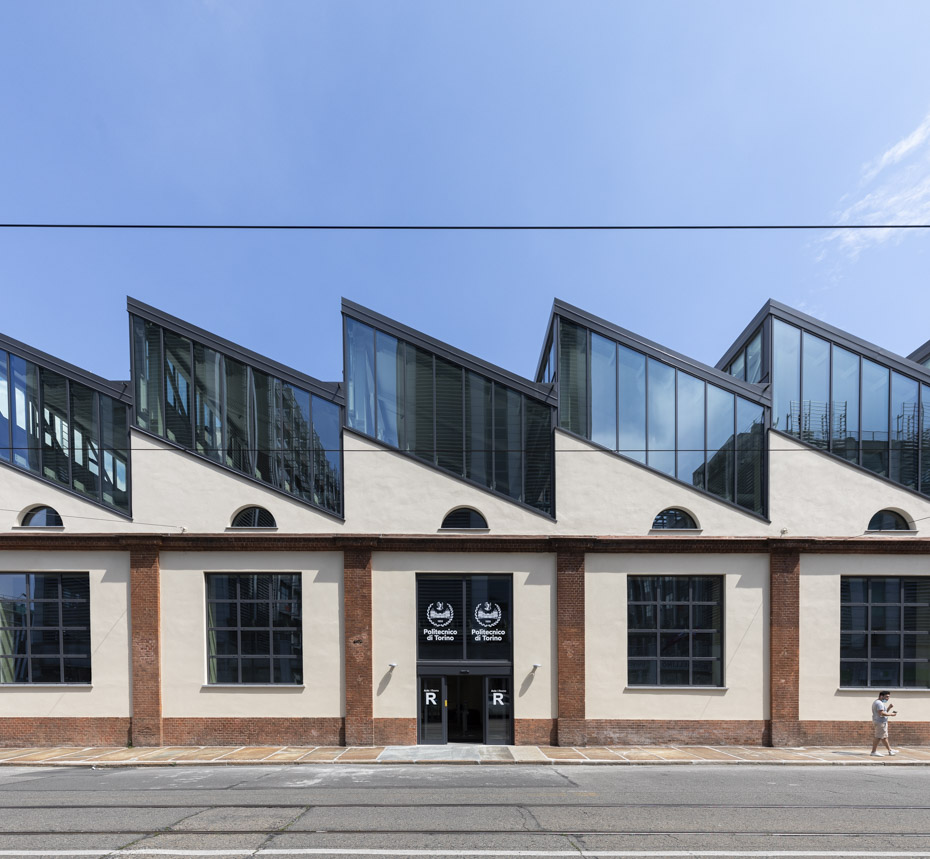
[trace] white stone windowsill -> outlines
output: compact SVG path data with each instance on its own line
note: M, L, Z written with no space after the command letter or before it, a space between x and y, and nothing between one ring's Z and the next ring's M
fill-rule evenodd
M864 532L868 536L883 536L881 537L895 536L912 537L918 535L918 530L914 529L910 529L906 530L902 529L898 530L867 530Z
M61 532L65 530L64 526L20 525L14 525L11 530L22 530L46 532L51 531Z
M445 534L465 534L486 533L490 533L490 528L439 528L436 533Z
M681 529L661 528L659 529L653 528L649 531L649 535L662 535L685 536L689 536L700 535L704 529L698 528Z
M230 526L225 528L226 533L262 533L277 532L279 527L234 527Z
M260 689L270 691L300 691L306 688L303 684L259 684L237 683L235 684L204 684L200 687L202 691L215 690L230 690L253 689Z
M624 692L667 690L694 692L704 693L711 692L724 692L728 690L728 686L718 686L666 685L635 685L624 687Z
M0 684L0 690L5 690L13 688L22 689L33 689L37 688L46 689L59 689L66 688L89 689L93 688L92 683L4 683Z

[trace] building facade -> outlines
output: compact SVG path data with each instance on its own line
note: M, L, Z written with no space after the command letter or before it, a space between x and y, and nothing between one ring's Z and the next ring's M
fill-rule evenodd
M902 714L895 735L904 744L930 740L930 347L900 357L771 300L712 368L556 300L534 379L520 377L349 301L343 301L344 378L324 383L130 298L130 380L110 382L0 335L0 744L137 745L507 743L561 744L644 743L834 744L867 741L873 690L890 688Z

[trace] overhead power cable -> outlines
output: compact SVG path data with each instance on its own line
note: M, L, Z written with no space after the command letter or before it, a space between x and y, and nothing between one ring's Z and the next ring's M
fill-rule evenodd
M887 230L930 229L930 224L614 224L564 225L444 224L439 225L411 224L168 224L145 223L1 223L0 229L155 230L214 230L325 231L711 231L862 230Z

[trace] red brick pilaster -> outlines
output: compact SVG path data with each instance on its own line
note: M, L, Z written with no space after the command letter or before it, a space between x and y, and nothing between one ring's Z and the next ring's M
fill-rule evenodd
M771 742L774 747L801 745L801 728L799 720L799 618L800 556L797 550L786 550L775 546L770 555L770 682Z
M345 679L346 700L345 741L347 746L368 746L374 744L372 653L372 598L371 551L366 549L347 549L344 554Z
M583 551L574 550L570 551L560 550L557 554L557 595L558 710L557 729L558 744L564 746L586 746L585 699L585 557Z
M163 744L162 721L160 631L160 580L159 551L157 546L133 547L130 552L130 592L132 669L132 743L136 746L159 746Z

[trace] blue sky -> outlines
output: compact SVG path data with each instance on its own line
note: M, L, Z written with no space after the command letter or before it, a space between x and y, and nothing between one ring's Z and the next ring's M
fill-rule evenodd
M714 2L366 0L163 0L159 3L31 0L0 5L0 222L97 223L499 224L930 223L930 2ZM712 365L770 296L904 355L930 338L930 231L857 234L850 232L537 233L0 231L0 332L111 379L128 376L127 294L324 380L342 378L339 300L343 295L519 374L533 375L554 296Z

